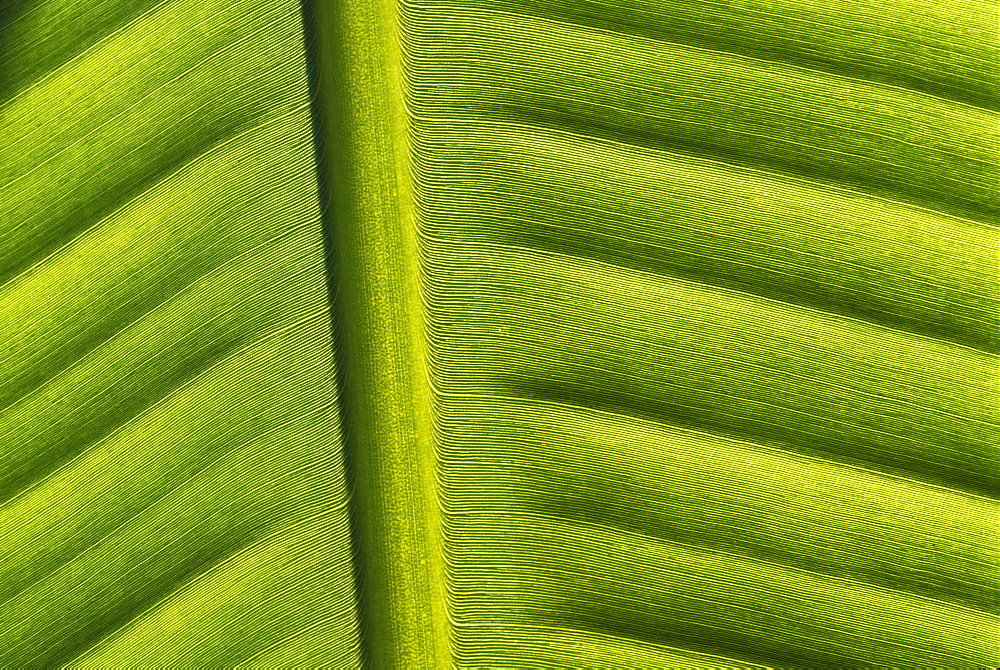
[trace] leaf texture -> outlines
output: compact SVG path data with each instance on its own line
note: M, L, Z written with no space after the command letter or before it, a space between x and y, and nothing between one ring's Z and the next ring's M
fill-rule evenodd
M455 651L458 665L668 667L981 667L997 661L997 290L996 169L997 149L995 8L975 3L540 2L473 0L407 4L404 19L418 215L423 247Z
M5 375L0 383L0 486L4 496L0 510L0 663L6 667L197 667L356 664L359 647L342 456L300 10L296 2L276 0L71 3L46 1L5 5L2 57L4 103L0 109L0 341Z
M997 5L976 0L302 0L19 0L0 4L0 650L3 667L345 667L980 668L1000 664L998 570L998 148Z

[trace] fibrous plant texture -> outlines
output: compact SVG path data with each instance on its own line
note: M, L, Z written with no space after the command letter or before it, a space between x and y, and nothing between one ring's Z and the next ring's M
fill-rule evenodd
M1000 9L990 0L0 0L0 667L327 667L980 668L1000 665L998 465L998 142Z

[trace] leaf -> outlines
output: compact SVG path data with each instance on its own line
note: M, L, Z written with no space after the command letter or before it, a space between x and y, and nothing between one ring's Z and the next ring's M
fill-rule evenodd
M0 664L18 667L446 667L984 667L998 664L997 364L997 6L976 1L454 0L448 3L341 0L18 1L0 6L0 448Z
M417 209L424 259L455 659L466 666L710 667L984 667L997 661L996 353L997 274L995 218L997 137L994 9L971 3L543 2L406 2L403 20Z
M91 666L95 667L354 664L359 651L322 248L299 7L285 0L64 3L45 0L4 17L7 98L0 112L0 218L4 230L0 250L0 325L5 375L0 389L3 505L0 509L0 664L17 667ZM33 54L47 61L45 68L18 68ZM100 31L76 33L77 27L103 21ZM39 48L32 38L42 26L47 32Z

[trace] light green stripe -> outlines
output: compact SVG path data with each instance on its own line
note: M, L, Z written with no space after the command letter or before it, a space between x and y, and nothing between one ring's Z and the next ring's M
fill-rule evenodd
M410 179L409 147L395 1L317 0L310 5L316 76L321 162L326 180L327 224L337 319L348 461L351 468L357 560L361 577L362 613L368 659L377 668L445 667L450 661L449 634L444 602L444 568L435 474L436 463L420 278L421 274Z

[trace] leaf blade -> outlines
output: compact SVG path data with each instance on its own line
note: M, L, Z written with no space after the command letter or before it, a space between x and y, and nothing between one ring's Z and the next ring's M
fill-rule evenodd
M19 86L0 111L2 266L1 342L10 371L0 390L4 460L1 551L7 558L2 579L0 657L9 665L200 664L222 666L291 654L306 663L357 665L360 649L325 270L300 10L287 0L194 3L177 0L143 10L132 3L63 4L43 46L24 42L15 56L38 54L52 69ZM104 39L85 31L72 41L66 33L87 5L108 10ZM56 9L52 3L30 3L17 26L35 25Z

